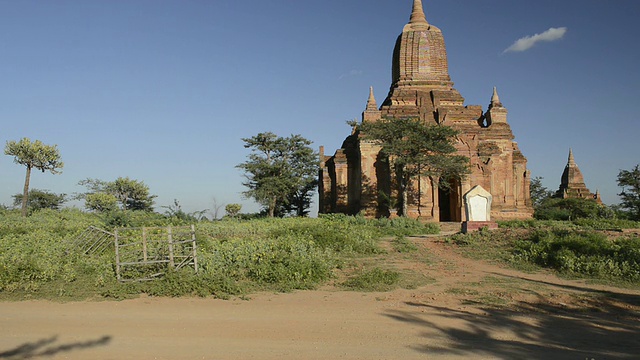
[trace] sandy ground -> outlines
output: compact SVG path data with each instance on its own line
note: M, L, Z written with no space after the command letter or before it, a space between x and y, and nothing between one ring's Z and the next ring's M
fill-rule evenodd
M43 301L0 302L0 359L372 359L640 359L640 292L561 279L549 274L528 274L465 258L435 238L413 239L428 250L430 261L401 264L436 280L433 284L416 289L377 293L358 293L330 289L279 294L267 293L252 295L250 300L142 298L125 301L59 303Z

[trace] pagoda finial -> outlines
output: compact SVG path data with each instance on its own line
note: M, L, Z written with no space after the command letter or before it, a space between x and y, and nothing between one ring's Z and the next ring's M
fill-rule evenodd
M367 101L367 105L366 109L369 110L378 110L378 108L374 95L373 88L371 85L369 96Z
M497 91L497 89L494 85L493 89L493 93L491 99L491 107L502 107Z
M576 164L575 161L573 153L571 148L570 148L568 160L568 164L570 165L574 165Z
M423 8L421 0L414 0L413 4L413 8L409 24L428 24Z

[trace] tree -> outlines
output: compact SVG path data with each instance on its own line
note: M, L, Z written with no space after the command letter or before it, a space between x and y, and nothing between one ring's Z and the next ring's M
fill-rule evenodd
M436 179L463 179L469 172L468 166L469 160L466 156L455 155L456 151L454 141L459 132L450 127L441 125L428 125L419 119L409 118L390 119L384 118L379 121L358 123L350 122L364 138L377 142L381 147L381 152L389 162L390 168L395 177L402 216L407 216L408 200L408 190L413 180L421 176L427 176ZM446 189L450 187L450 181L437 181L439 188ZM419 189L417 199L422 198Z
M313 177L309 174L301 188L297 189L287 197L287 201L282 204L282 213L294 214L299 217L304 217L308 216L310 207L312 202L312 195L318 184L317 173Z
M236 166L244 171L246 180L243 185L250 189L242 193L246 196L253 198L266 208L269 217L274 217L278 205L290 204L293 193L311 192L316 187L308 185L310 181L315 181L319 167L318 155L308 146L312 143L300 135L292 135L286 138L280 137L270 132L258 134L250 138L243 138L245 148L249 148L253 151L249 156L249 160Z
M618 175L617 180L618 186L622 187L622 191L618 194L621 198L622 201L620 207L628 212L629 216L632 220L640 220L640 165L636 165L632 170L621 170Z
M58 210L63 204L66 200L66 194L57 194L50 192L46 190L32 189L29 193L27 201L27 207L30 212L39 210L44 209L49 209ZM13 194L14 202L14 206L22 205L24 194Z
M113 210L113 202L119 203L122 210L134 210L153 211L154 199L158 196L150 194L149 187L144 182L128 178L119 177L115 181L109 182L97 179L88 179L80 181L78 184L84 186L88 189L88 193L79 194L76 198L85 200L85 207L91 210L101 212Z
M229 204L225 206L226 215L230 217L234 218L240 213L242 206L241 204L237 204L233 203L235 204Z
M574 220L584 218L590 218L594 219L601 218L610 218L614 217L613 211L607 207L597 203L593 198L553 198L549 197L542 201L535 210L534 214L534 218L541 220Z
M198 211L191 213L186 213L182 208L177 199L174 199L173 205L165 206L161 207L166 209L165 214L168 217L177 219L182 221L189 222L196 222L201 221L207 219L205 215L208 209Z
M553 196L553 192L547 188L542 185L543 177L535 177L531 179L530 188L530 195L533 207L535 209L542 205L545 200Z
M89 210L102 213L103 212L108 212L117 210L117 206L118 200L114 195L101 192L97 192L95 193L89 193L85 195L85 207Z
M213 197L212 204L212 209L210 212L213 220L217 220L218 218L220 209L225 205L221 204L218 204L216 197Z
M23 138L19 141L7 141L5 148L5 155L14 156L14 162L18 164L26 166L26 174L22 199L22 216L27 216L27 206L29 194L29 187L31 172L34 168L43 172L49 171L53 174L59 174L64 165L56 145L47 145L38 140L31 142L29 138Z
M134 210L153 211L154 199L158 196L149 194L149 187L141 181L131 179L127 177L126 178L118 177L116 180L107 184L106 189L107 193L113 194L118 200L124 210Z

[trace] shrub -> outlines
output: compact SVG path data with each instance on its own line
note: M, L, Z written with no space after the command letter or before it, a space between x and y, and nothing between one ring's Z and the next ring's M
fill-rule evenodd
M116 211L99 214L82 212L76 209L65 209L60 211L42 210L25 219L21 217L19 211L3 210L0 229L0 293L4 296L58 298L62 293L67 299L100 296L121 299L144 293L161 296L175 296L188 295L225 297L244 293L253 289L267 289L283 291L314 288L330 279L337 266L354 255L383 253L377 242L380 237L394 234L404 250L409 251L409 242L401 235L437 231L437 227L412 220L367 219L360 217L338 215L318 218L259 219L248 221L230 219L226 221L200 222L196 225L199 270L197 274L188 268L175 271L158 270L167 273L164 277L152 282L120 283L116 280L113 253L89 256L81 254L72 247L73 240L90 225L110 229L117 226L153 226L184 225L178 218L142 211Z
M537 230L529 239L517 241L512 260L533 262L539 265L553 268L565 273L575 275L585 275L598 278L612 279L617 278L629 281L640 281L640 239L635 237L610 240L603 234L590 231L558 230Z
M605 206L597 203L594 199L572 198L561 199L559 198L548 198L542 202L542 204L535 209L534 218L542 220L573 220L583 218L612 218L614 215L613 211Z
M365 291L387 291L393 288L398 282L400 278L400 273L390 270L384 270L376 267L370 270L362 270L357 274L343 283L343 286L354 290Z
M96 225L99 220L89 214L85 214L75 209L66 209L58 211L44 209L25 219L17 212L4 215L0 229L0 265L0 291L12 292L14 291L35 292L44 284L51 282L71 283L84 276L97 277L106 273L111 276L111 267L107 259L97 260L79 256L69 248L69 242L90 225Z
M616 230L629 229L640 228L640 222L623 219L578 219L573 222L577 225L584 228L588 228L596 230Z
M412 242L405 237L403 236L397 236L391 243L395 251L402 253L407 253L414 252L418 250L418 247Z

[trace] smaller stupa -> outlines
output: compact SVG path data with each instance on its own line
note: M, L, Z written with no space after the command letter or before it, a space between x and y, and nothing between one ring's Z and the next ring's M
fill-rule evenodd
M572 149L570 149L569 152L568 162L561 177L561 183L559 188L555 195L558 198L578 198L595 199L598 203L602 203L599 192L593 193L587 188L582 174L575 161Z

